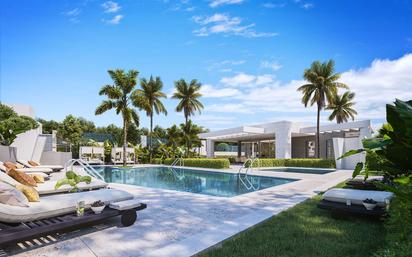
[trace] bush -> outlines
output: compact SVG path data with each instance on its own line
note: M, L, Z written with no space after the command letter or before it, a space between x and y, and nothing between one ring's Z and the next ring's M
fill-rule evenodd
M153 160L153 164L163 164L163 159L161 158L154 158Z
M209 158L186 158L184 159L183 160L183 166L193 167L212 168L218 169L229 168L230 164L229 160L225 158L217 158L213 159ZM166 165L168 165L172 164L175 159L170 158L166 159L162 162Z
M311 159L307 158L309 159L260 159L253 164L254 167L302 167L323 168L335 168L335 160L331 159Z
M385 170L385 166L388 166L388 161L384 159L385 158L379 155L375 152L367 152L366 157L366 165L367 165L369 170L374 171L383 171Z

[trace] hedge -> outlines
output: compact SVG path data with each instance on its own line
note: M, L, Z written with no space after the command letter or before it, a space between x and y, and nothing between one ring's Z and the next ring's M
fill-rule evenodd
M207 158L184 158L183 161L183 166L193 167L210 168L221 169L225 168L229 168L230 164L229 160L226 158L213 158L215 159ZM170 158L163 160L163 164L167 165L171 165L175 159ZM158 160L155 160L155 163L158 163Z
M255 167L301 167L322 168L335 168L335 160L331 159L316 159L309 158L305 159L259 159L252 165Z

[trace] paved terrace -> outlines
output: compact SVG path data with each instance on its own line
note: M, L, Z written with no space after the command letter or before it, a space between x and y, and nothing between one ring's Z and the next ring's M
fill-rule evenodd
M54 256L104 257L123 256L150 256L170 257L190 256L210 247L235 234L267 219L313 196L318 192L325 190L350 177L352 172L347 170L341 170L322 175L279 172L261 170L252 172L256 175L260 175L301 179L294 182L230 198L217 197L181 192L118 184L109 184L113 188L122 189L132 193L142 201L148 204L148 208L138 213L138 220L133 226L124 228L119 226L119 219L114 219L100 225L85 229L60 235L54 234L47 237L4 248L6 255L15 256ZM224 172L236 172L232 169Z

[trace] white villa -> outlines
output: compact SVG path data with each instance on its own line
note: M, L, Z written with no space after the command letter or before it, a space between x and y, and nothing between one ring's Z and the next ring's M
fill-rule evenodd
M211 158L215 156L215 145L222 142L231 143L236 143L237 147L237 157L239 161L248 157L271 158L316 158L317 152L315 140L316 126L311 126L301 123L289 121L278 121L269 123L254 125L247 125L200 134L200 138L206 140L206 155ZM320 154L321 158L332 158L336 160L336 165L338 169L352 169L357 162L364 160L365 156L361 154L348 158L337 160L342 154L350 150L360 148L362 139L371 137L372 132L370 120L358 121L339 124L320 125Z

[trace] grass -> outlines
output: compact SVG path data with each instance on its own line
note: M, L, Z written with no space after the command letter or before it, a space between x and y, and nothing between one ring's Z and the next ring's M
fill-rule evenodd
M264 222L224 242L220 246L200 254L201 257L236 257L257 256L268 257L272 256L281 257L347 257L351 256L361 257L366 256L370 257L375 252L384 245L384 230L382 221L371 221L359 218L336 219L331 217L329 212L325 210L319 209L316 205L321 197L317 196L275 216Z

